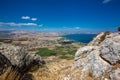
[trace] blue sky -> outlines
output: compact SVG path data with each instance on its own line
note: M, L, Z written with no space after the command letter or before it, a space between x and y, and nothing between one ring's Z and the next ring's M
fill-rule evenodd
M3 30L19 30L38 31L69 31L88 32L92 32L111 31L116 31L117 26L120 26L120 0L0 0L0 29Z

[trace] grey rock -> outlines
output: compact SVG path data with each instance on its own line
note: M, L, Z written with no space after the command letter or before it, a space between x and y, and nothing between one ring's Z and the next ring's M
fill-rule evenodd
M101 44L105 39L107 35L112 34L109 32L102 32L98 34L88 45L89 46L97 46L101 45Z
M6 69L10 66L11 66L11 62L3 55L0 53L0 75L5 72Z
M77 67L81 67L82 68L81 77L81 78L85 78L83 77L87 76L87 73L92 73L92 76L96 77L100 77L106 70L110 71L111 67L109 63L108 63L102 59L101 58L99 55L100 55L100 53L98 49L100 48L96 46L87 46L85 47L84 47L80 49L76 52L76 55L74 64L73 68ZM83 55L86 54L86 55L84 58ZM79 54L80 52L80 56Z
M120 34L118 33L113 33L109 35L108 35L104 41L103 40L101 47L100 45L100 50L101 54L100 54L102 58L109 62L111 64L115 64L120 61Z
M10 61L12 65L16 66L21 67L25 64L26 65L30 64L32 61L37 61L37 63L41 64L42 60L43 61L39 55L35 54L29 54L26 49L25 47L13 46L15 45L7 44L3 43L2 45L1 43L2 50L0 50L0 51L2 54L3 55Z
M82 79L86 77L89 74L87 73L91 73L92 76L96 78L98 78L98 77L103 80L106 79L103 74L106 73L109 75L110 75L110 72L113 71L113 65L117 64L117 62L120 62L120 34L118 33L103 33L99 34L95 39L94 37L94 40L89 43L88 46L86 46L82 48L79 49L75 54L75 59L73 67L72 65L72 70L76 69L77 68L81 70L80 74L81 74L80 78ZM120 78L114 77L116 76L112 74L111 80L120 80ZM115 72L116 74L116 71Z
M14 46L14 45L2 43L0 45L1 46L0 53L0 66L1 64L0 69L0 75L6 70L10 67L11 68L10 72L12 75L11 71L14 71L18 73L15 75L19 75L20 80L21 80L22 77L24 76L24 78L22 80L26 80L25 77L26 77L28 77L24 75L29 72L29 70L30 72L32 68L35 67L35 70L39 68L39 66L40 66L45 63L41 58L39 55L35 54L29 54L26 49L25 47ZM33 80L29 78L28 80ZM15 78L18 76L14 77Z
M97 46L86 46L84 47L79 49L75 54L75 60L79 59L81 55L82 56L85 55L83 56L88 55L89 55L90 52L98 48Z

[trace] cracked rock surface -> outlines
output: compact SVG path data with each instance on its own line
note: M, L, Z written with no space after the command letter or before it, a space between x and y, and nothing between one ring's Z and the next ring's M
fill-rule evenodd
M113 68L116 64L120 64L119 61L120 63L120 33L110 33L109 35L105 35L105 33L102 33L95 37L93 41L92 41L86 46L82 48L78 49L78 50L75 55L75 59L74 64L72 67L72 69L78 68L81 69L81 73L80 73L81 75L80 76L81 80L85 78L87 75L88 77L88 73L91 73L92 78L93 77L102 79L103 80L108 78L105 78L104 73L107 73L107 75L112 78L107 79L110 80L120 80L120 70L117 69L117 68L120 68L120 66L116 66L116 70L115 68L114 70ZM114 73L111 74L111 71L112 72ZM100 38L105 38L103 39ZM112 75L110 76L110 75L110 74Z

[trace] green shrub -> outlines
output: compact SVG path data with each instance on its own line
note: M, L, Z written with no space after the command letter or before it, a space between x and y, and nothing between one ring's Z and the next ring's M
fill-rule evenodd
M76 55L75 54L77 50L70 50L69 49L68 54L72 55Z

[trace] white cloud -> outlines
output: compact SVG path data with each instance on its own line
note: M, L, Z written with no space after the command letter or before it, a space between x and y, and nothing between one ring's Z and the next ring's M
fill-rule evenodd
M101 3L105 4L110 2L111 1L113 0L103 0L103 2Z
M21 19L28 20L36 21L38 19L36 18L32 18L29 16L22 16Z
M37 26L39 24L33 23L18 23L18 25L23 26Z
M29 20L31 18L28 16L22 16L21 19Z
M41 26L42 28L43 24L30 23L21 23L9 22L8 23L0 22L0 25L3 26L14 26L18 27L25 26Z
M38 19L36 18L31 18L32 21L36 21Z

